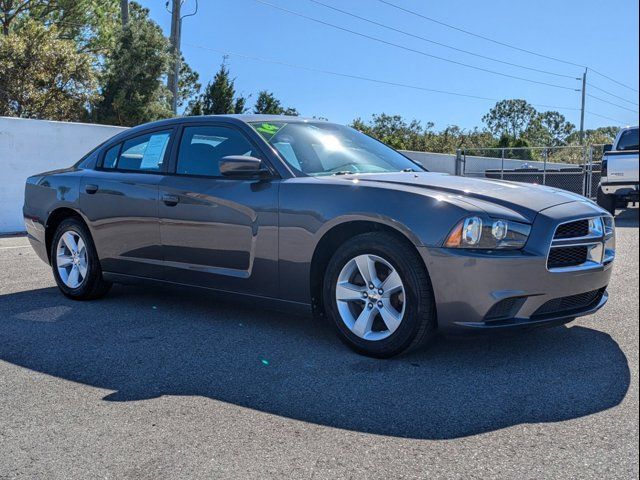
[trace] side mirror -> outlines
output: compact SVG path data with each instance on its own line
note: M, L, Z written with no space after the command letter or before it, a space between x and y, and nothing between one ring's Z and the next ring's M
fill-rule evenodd
M613 145L611 144L605 144L603 147L603 153L609 152L613 150Z
M262 160L251 156L231 155L222 158L219 162L219 168L221 175L232 177L246 177L265 176L269 173L267 169L263 168L263 164Z

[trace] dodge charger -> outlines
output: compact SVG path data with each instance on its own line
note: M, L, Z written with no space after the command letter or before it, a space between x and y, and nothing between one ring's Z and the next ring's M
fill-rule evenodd
M438 332L493 332L565 323L603 307L615 255L614 217L588 199L560 190L534 185L434 173L374 139L348 127L318 120L284 116L228 115L168 119L128 129L105 142L69 168L34 175L26 180L24 216L29 239L38 256L49 264L61 293L75 300L95 299L106 294L113 283L154 282L218 291L226 295L326 317L346 344L361 354L385 358L421 346Z

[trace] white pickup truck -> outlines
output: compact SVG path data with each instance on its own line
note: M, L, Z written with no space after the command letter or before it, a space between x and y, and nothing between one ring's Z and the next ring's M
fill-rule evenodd
M625 208L629 202L638 202L639 194L639 130L636 126L621 129L612 145L605 145L602 163L602 175L598 192L597 203L614 215L616 208Z

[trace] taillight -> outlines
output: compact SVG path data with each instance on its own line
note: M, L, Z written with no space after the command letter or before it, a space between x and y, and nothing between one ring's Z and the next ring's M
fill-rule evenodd
M606 177L607 175L608 164L608 160L607 159L603 159L602 161L601 168L601 176Z

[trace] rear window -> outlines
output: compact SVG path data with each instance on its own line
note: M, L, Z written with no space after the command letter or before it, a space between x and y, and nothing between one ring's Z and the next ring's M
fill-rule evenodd
M145 172L156 172L160 171L165 157L172 131L160 131L135 137L108 149L105 153L101 168Z
M99 155L100 149L98 147L86 155L74 165L77 167L82 168L94 168L97 162Z
M621 135L617 146L617 150L639 150L639 137L638 128L635 128L624 131Z

